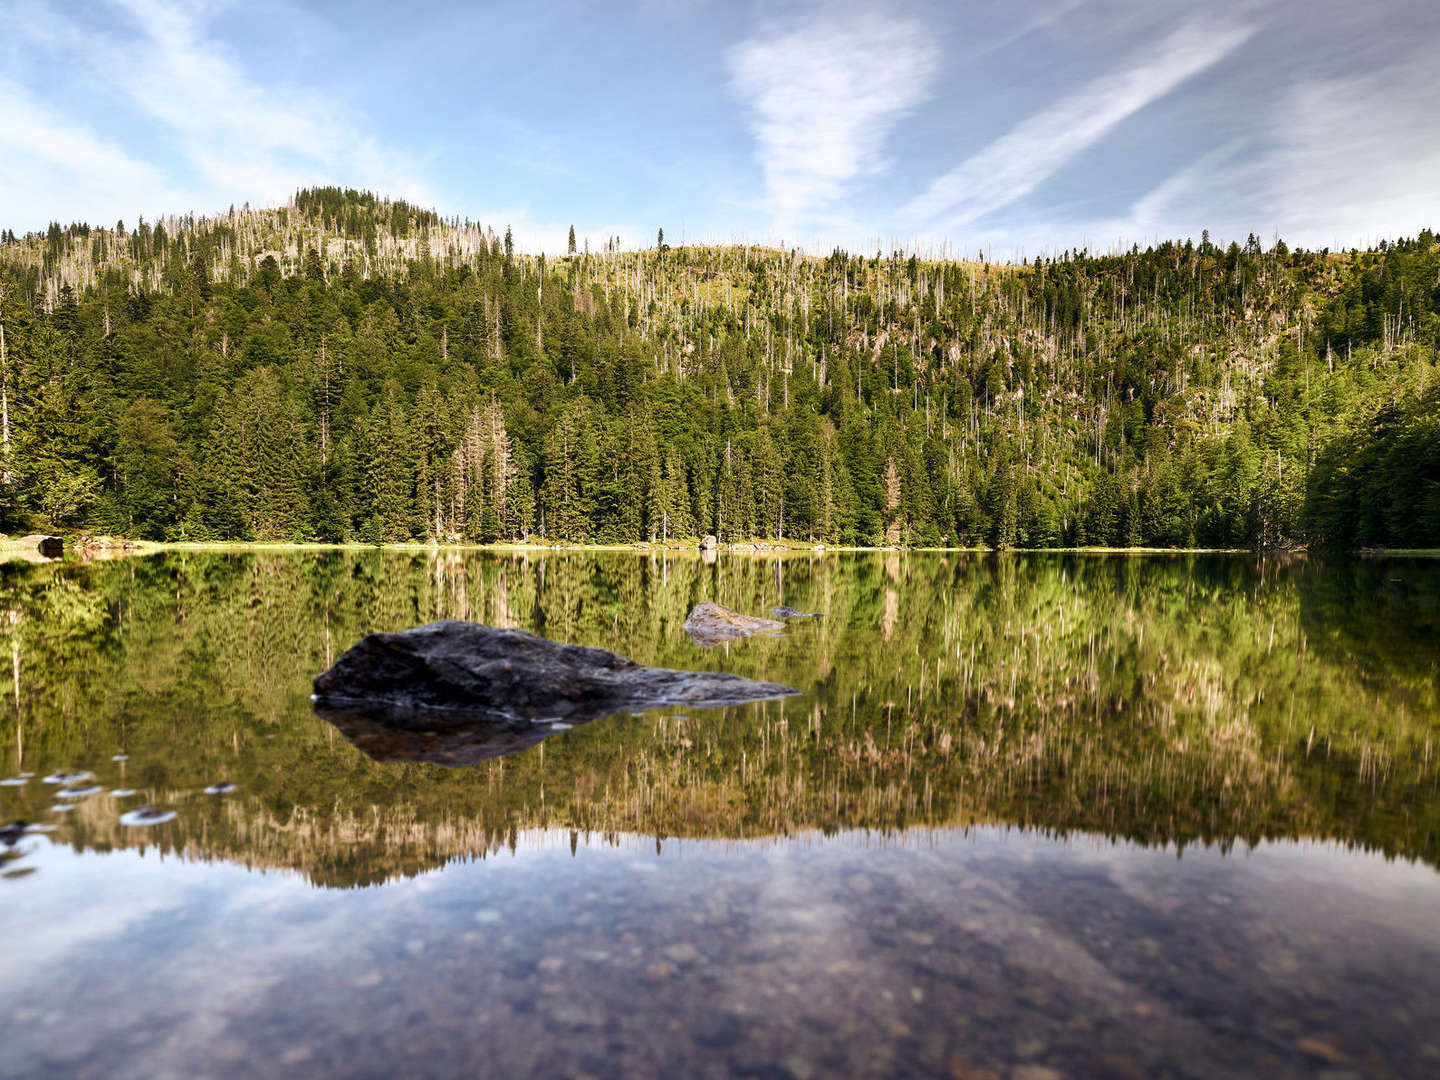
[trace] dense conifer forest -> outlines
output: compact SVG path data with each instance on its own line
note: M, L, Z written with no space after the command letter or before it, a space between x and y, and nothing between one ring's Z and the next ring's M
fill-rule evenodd
M667 246L623 251L613 238L554 257L521 254L510 234L356 191L302 190L287 207L0 236L0 531L88 531L159 540L665 541L715 534L725 541L781 539L842 544L1041 546L1440 546L1440 246L1431 232L1366 251L1291 251L1284 244L1185 242L1104 255L1070 251L1017 264L930 258L906 252L808 254L751 247Z

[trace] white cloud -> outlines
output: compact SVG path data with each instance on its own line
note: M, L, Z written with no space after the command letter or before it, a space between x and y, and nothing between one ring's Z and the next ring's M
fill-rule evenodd
M1421 54L1407 61L1399 57L1383 72L1303 82L1288 94L1269 127L1274 150L1260 170L1259 189L1284 237L1311 247L1357 245L1440 226L1440 129L1435 124L1436 86L1433 57Z
M1119 218L1081 222L1054 220L1029 222L1019 235L1050 238L1051 246L1067 246L1078 236L1112 247L1172 238L1196 238L1206 228L1218 242L1243 241L1252 232L1268 243L1275 233L1291 244L1312 248L1362 246L1440 226L1440 131L1433 123L1433 73L1427 57L1399 55L1382 72L1298 81L1259 108L1250 138L1233 140L1204 154L1141 197Z
M1130 116L1229 54L1252 35L1252 27L1196 20L1181 27L1125 69L1099 77L1075 93L1036 113L941 177L908 204L903 215L913 222L942 232L962 228L1024 197Z
M0 79L0 151L0 206L4 206L5 226L39 225L50 220L70 221L82 217L106 225L121 217L132 217L137 209L184 198L188 194L169 182L161 170L128 154L122 147L61 116L22 89Z
M759 34L735 46L728 55L733 90L753 110L752 133L756 139L776 232L783 233L802 223L822 220L856 178L877 175L889 166L883 156L884 141L895 124L925 99L940 54L924 27L917 20L867 13L819 14L809 21L785 26L768 23Z
M383 148L330 101L296 87L272 88L253 82L217 43L207 39L204 17L197 11L165 0L115 0L142 33L140 55L129 54L109 68L109 76L151 116L168 126L181 140L188 159L210 185L219 190L244 194L244 198L283 196L300 184L327 178L361 186L377 186L396 196L416 196L423 192L403 158Z
M148 157L160 146L176 151L146 162L117 140L96 135L89 117L67 116L16 86L0 86L6 124L0 127L0 146L9 151L0 167L0 198L9 226L34 228L49 218L106 220L139 212L213 211L233 202L280 202L299 187L323 182L365 187L422 202L433 201L408 158L381 144L365 130L364 122L319 94L292 86L262 83L246 72L211 35L211 23L219 7L171 0L112 0L119 24L83 23L67 9L45 3L17 11L11 31L43 60L36 71L68 70L91 98L128 108L130 129L147 126L160 135L146 141Z

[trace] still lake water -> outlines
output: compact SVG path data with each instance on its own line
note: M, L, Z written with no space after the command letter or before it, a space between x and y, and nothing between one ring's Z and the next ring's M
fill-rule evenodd
M1440 561L1327 562L1246 557L868 554L703 559L643 554L442 554L369 551L170 554L89 564L0 565L0 778L0 820L44 826L1 848L0 1045L5 1076L467 1075L781 1077L926 1075L980 1077L1440 1076ZM398 630L439 618L466 618L616 650L650 665L719 669L799 687L800 696L725 710L660 710L577 726L518 754L448 769L445 737L350 741L311 709L310 679L369 630ZM702 650L681 629L690 607L706 598L757 615L780 603L826 615L770 636ZM146 804L168 821L125 825Z

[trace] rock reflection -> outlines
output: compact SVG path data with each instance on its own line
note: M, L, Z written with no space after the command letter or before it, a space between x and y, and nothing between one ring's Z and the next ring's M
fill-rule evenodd
M336 727L348 741L375 762L419 762L450 767L471 765L530 749L553 735L610 714L603 712L590 716L569 715L566 723L524 720L495 713L458 713L442 710L404 709L384 706L358 707L338 707L316 704L315 714Z

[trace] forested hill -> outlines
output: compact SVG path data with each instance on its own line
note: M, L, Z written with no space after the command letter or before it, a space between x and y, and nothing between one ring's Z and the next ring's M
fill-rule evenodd
M517 253L508 234L357 192L301 191L288 207L102 228L77 225L1 240L0 530L87 530L158 539L410 539L632 541L704 535L870 544L1440 546L1440 249L1432 233L1359 253L1183 242L1103 257L1074 252L1015 266L927 259L904 253L810 255L740 246L620 250L613 241L554 258Z

